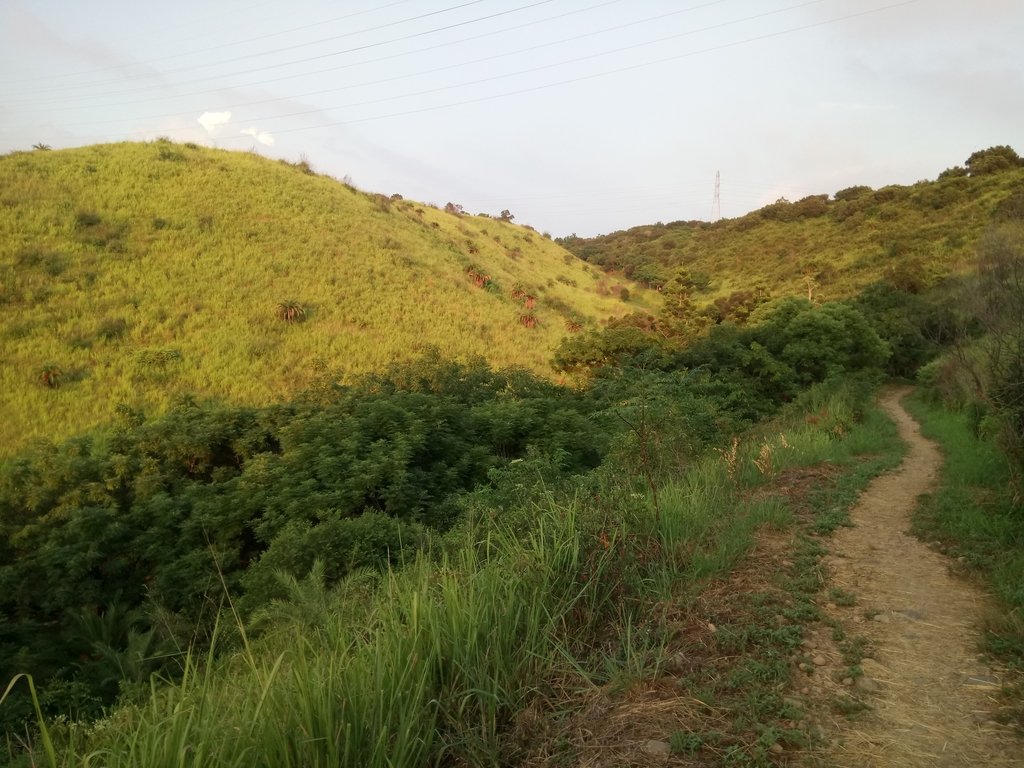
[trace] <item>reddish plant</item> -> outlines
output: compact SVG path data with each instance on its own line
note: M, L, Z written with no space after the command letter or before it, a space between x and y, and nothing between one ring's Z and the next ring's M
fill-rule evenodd
M54 389L58 387L64 374L62 369L58 366L49 362L41 368L38 373L38 380L40 384L47 388Z
M475 265L470 265L465 270L466 275L469 277L478 288L485 288L491 281L491 277L483 272Z

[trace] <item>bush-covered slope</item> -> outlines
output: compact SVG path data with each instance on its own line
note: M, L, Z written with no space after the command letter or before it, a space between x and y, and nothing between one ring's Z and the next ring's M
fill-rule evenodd
M790 202L783 199L742 217L715 222L683 221L638 227L593 238L568 237L560 241L575 254L593 264L615 270L653 287L666 284L683 268L697 299L710 300L759 287L775 296L812 293L817 298L828 300L851 297L868 285L883 280L916 293L943 276L968 270L977 240L993 218L1019 217L1024 210L1024 165L1009 147L997 147L974 153L966 168L948 169L935 181L922 181L910 186L855 187Z
M163 140L147 144L128 143L49 152L14 153L0 158L0 303L3 307L0 436L5 452L31 436L64 437L110 419L118 407L161 408L183 391L249 405L277 401L307 385L326 368L347 376L418 357L426 347L436 346L444 357L464 359L479 353L496 366L521 365L548 375L551 352L565 333L644 304L643 291L623 303L618 286L538 233L503 220L454 214L401 199L365 193L310 171L308 164L275 162L252 154L217 151Z

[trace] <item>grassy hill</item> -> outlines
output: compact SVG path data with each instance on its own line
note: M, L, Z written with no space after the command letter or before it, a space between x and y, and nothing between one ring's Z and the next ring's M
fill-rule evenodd
M891 185L875 190L865 187L852 187L835 193L811 196L795 202L781 200L742 217L714 222L683 221L638 227L593 238L568 237L560 241L575 254L593 264L617 270L648 285L661 285L680 268L687 270L695 288L694 300L707 302L737 292L762 287L774 296L812 293L817 300L848 298L881 278L914 292L928 287L941 277L970 270L976 241L994 218L1024 215L1024 167L976 162L971 170L957 167L943 173L937 181L923 181L910 186ZM995 149L974 153L985 160Z
M3 308L0 425L0 452L9 452L30 437L63 437L110 420L118 410L160 408L182 393L252 404L275 401L304 388L327 370L348 377L419 356L429 346L456 360L482 354L495 366L521 365L550 376L551 352L565 334L646 305L653 297L629 283L626 302L619 284L531 229L486 216L459 215L395 197L363 193L332 178L314 174L305 162L293 164L161 140L54 151L18 152L0 158L0 304Z

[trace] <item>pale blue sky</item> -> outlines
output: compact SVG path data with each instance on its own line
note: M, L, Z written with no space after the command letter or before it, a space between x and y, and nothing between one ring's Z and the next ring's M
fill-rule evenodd
M297 160L304 155L317 171L350 178L359 188L436 203L458 202L471 212L511 210L519 220L556 235L590 235L657 221L711 218L716 171L721 173L721 215L734 217L784 195L791 199L859 184L914 183L964 161L973 150L1007 142L1024 153L1024 0L344 0L248 0L153 2L146 0L0 0L0 153L42 142L60 147L161 136Z

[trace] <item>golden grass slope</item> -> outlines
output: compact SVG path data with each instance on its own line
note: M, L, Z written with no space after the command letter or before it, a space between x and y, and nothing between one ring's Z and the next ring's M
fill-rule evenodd
M1019 216L1024 207L1024 169L1010 169L978 176L946 175L935 181L922 181L909 186L891 185L875 190L858 186L829 195L816 195L793 202L782 200L741 217L714 222L685 221L637 227L593 238L566 238L566 247L595 265L619 269L639 280L670 277L679 267L707 279L702 301L761 286L773 296L806 295L809 287L817 301L850 298L875 281L886 280L914 290L925 289L946 275L966 273L973 268L976 242L995 217Z
M624 303L606 276L528 228L481 216L457 216L425 205L363 193L334 179L309 173L309 166L161 141L8 154L0 159L0 304L3 308L0 424L1 454L34 437L60 438L111 420L121 406L151 410L186 392L251 405L279 400L309 385L326 368L350 376L416 357L431 346L450 359L482 355L496 366L521 365L550 376L550 355L572 321L593 325L657 300L629 283L630 300ZM489 276L487 287L479 287L472 274ZM525 296L535 296L535 308L527 309Z

